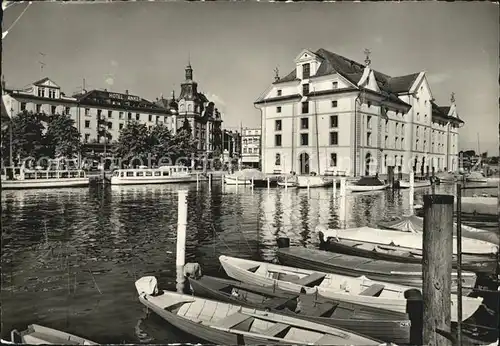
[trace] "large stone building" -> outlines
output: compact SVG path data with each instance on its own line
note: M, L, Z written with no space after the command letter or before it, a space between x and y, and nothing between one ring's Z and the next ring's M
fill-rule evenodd
M260 150L261 132L261 128L245 128L242 132L242 165L250 166L256 168L260 167Z
M221 114L215 107L214 103L209 101L203 94L197 91L197 83L192 80L192 69L190 65L186 69L186 79L181 85L181 94L177 100L173 92L170 99L162 99L152 102L138 96L129 94L128 90L123 93L113 92L106 90L85 90L81 93L69 97L64 94L56 83L48 78L40 80L21 90L3 88L2 102L7 116L12 116L24 111L49 114L67 114L75 121L75 125L81 134L82 141L98 149L100 144L115 142L119 138L120 130L130 121L137 121L150 127L156 124L164 123L174 133L184 124L185 118L190 123L193 137L198 140L198 150L203 154L222 147L221 125L222 121Z
M320 174L331 173L346 174L355 176L393 173L407 173L412 170L418 173L445 170L458 170L458 129L464 122L458 117L454 97L449 107L436 106L425 72L415 73L403 76L391 77L372 69L368 55L364 65L323 49L314 52L305 49L295 58L295 68L287 75L281 78L277 75L274 81L254 104L261 110L262 124L262 170L267 173L295 171L300 174L315 172Z

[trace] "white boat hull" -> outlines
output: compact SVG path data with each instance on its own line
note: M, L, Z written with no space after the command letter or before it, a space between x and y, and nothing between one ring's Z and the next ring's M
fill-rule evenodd
M111 185L126 185L149 184L157 184L180 183L190 183L197 180L191 176L183 177L164 177L166 178L160 177L116 177L112 176L111 179Z
M384 190L388 188L388 184L376 186L370 186L356 185L352 184L354 185L348 185L347 184L346 189L351 191L354 192L375 191L377 191Z
M414 184L414 188L428 187L432 185L431 184L430 181L415 181ZM402 188L410 188L410 182L405 180L400 180L399 183L399 187Z
M297 181L296 186L299 188L308 188L323 187L332 186L333 182L334 181L326 180L319 176L297 176Z
M292 188L297 187L297 184L293 182L277 182L278 186Z
M466 181L469 182L483 183L487 183L488 181L488 179L486 178L466 178Z
M498 201L497 197L461 197L461 210L463 213L491 215L498 215ZM455 210L456 208L456 199L455 201Z
M331 229L323 231L325 238L330 237L358 241L368 241L374 243L389 245L390 244L422 250L423 246L422 241L423 233L413 233L379 229L368 227L360 227L362 228L344 229L341 230ZM462 238L462 254L481 255L495 254L498 250L498 248L495 244L479 240L467 238ZM453 252L456 256L457 252L456 236L454 237L453 248Z
M35 179L13 180L1 180L1 189L25 189L48 188L77 187L84 187L89 186L89 177L85 178L74 178L52 179Z
M327 298L379 308L406 313L406 300L403 293L411 287L370 280L363 276L355 278L336 274L330 274L290 267L230 257L222 255L218 258L227 275L232 278L246 283L269 287L278 287L289 291L300 292L302 288L308 293L317 293ZM325 278L319 286L309 287L273 278L273 272L279 272L283 274L305 276L315 273L325 274ZM463 320L467 319L478 309L482 302L483 298L462 297L463 305ZM381 284L385 287L378 297L359 295L365 289L376 283ZM451 295L452 303L451 320L457 322L457 295ZM247 270L256 266L260 267L254 272Z
M224 179L224 183L227 185L252 185L252 181L248 179L242 178L240 178L236 179L235 177L231 177L225 176Z

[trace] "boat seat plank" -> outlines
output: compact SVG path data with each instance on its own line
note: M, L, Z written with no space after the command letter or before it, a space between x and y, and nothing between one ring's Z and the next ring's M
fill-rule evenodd
M276 309L287 303L287 302L291 300L291 298L287 297L283 298L274 298L269 300L265 302L265 306L271 309Z
M338 306L338 303L334 304L329 302L326 302L314 308L311 314L313 316L317 317L321 317L329 311L333 310L334 308Z
M277 323L271 327L267 329L262 332L262 335L269 336L275 336L282 332L288 328L290 327L290 325L281 323Z
M308 286L322 279L327 275L325 274L315 272L311 274L300 279L294 280L289 280L293 283L303 286Z
M361 292L360 293L359 295L366 296L374 296L380 293L385 287L384 285L380 284L374 284L372 285Z
M338 345L339 343L339 337L337 336L332 335L328 334L325 334L324 336L317 340L314 344L329 345Z
M236 312L221 319L215 322L213 325L218 327L230 329L236 325L241 323L250 318L252 318L250 316L242 314L238 312Z

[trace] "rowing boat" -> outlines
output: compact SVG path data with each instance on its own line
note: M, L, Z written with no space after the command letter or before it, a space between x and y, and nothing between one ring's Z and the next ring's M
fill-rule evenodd
M399 263L382 260L365 258L351 255L335 253L310 248L300 247L279 248L277 254L280 263L284 265L312 270L322 270L331 273L355 277L364 276L370 279L413 287L422 288L422 265L414 263ZM475 285L477 277L474 273L462 271L463 295L468 295L472 290ZM457 273L453 271L452 278L451 289L452 293L456 293L457 288Z
M374 281L362 276L358 278L341 275L303 269L249 260L221 255L219 261L229 277L246 283L270 287L278 287L288 291L297 292L304 290L308 293L317 293L326 298L332 299L405 313L406 305L405 292L414 288L401 285ZM483 298L462 297L462 320L470 318L482 303ZM452 293L451 298L452 305L451 314L451 321L457 321L457 296Z
M324 178L325 177L317 176L297 176L297 185L295 185L299 188L306 188L325 187L332 186L333 184L333 180L329 180Z
M29 344L33 345L38 344L49 344L72 345L98 345L98 343L89 340L78 336L54 329L35 324L30 324L27 329L21 332L14 330L11 333L11 342L15 344Z
M422 239L423 234L380 229L368 227L358 227L360 228L342 229L325 229L323 232L326 240L328 237L339 238L357 241L367 241L379 244L388 245L392 245L415 249L422 251L423 246ZM462 238L462 253L468 255L492 257L498 252L498 246L492 243L475 239L466 238ZM454 236L453 247L453 255L457 254L456 236Z
M374 177L366 176L368 177L363 177L358 180L347 185L346 188L352 192L378 191L387 189L390 186L379 180L378 178Z
M207 276L203 276L198 279L188 278L193 292L198 296L225 302L264 310L268 308L277 313L294 316L303 319L336 327L340 327L381 340L389 342L410 344L410 328L411 324L407 314L399 313L387 310L368 307L356 304L351 304L324 298L311 294L301 294L293 293L277 288L270 288L242 283L237 281Z
M321 231L319 234L320 242L320 248L338 254L344 254L387 261L416 264L422 264L423 255L422 250L386 244L379 244L367 241L361 241L338 238L331 238L325 239ZM496 265L496 259L491 259L481 258L477 256L472 256L462 255L462 269L477 273L491 273L495 271ZM453 268L457 268L457 256L453 257Z
M156 278L151 276L145 276L135 282L140 302L171 324L176 327L203 340L217 344L236 345L253 344L274 344L321 345L381 345L380 341L343 329L303 320L290 316L206 299L199 297L166 291L158 291Z
M431 184L430 180L424 180L420 181L416 180L418 181L414 181L414 188L418 188L431 186ZM410 181L404 180L400 180L399 183L399 188L402 189L410 188Z

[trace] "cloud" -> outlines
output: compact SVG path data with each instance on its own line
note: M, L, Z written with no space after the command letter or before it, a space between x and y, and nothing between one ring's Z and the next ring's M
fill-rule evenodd
M115 67L119 67L117 66L119 65L117 61L113 60L111 60L111 66Z
M211 101L215 103L215 107L219 109L225 109L227 105L225 101L219 96L215 94L210 93L206 93L207 98Z
M114 83L114 78L112 76L108 76L105 80L105 83L110 86L112 86Z
M427 77L428 80L431 85L433 84L437 84L442 83L450 78L450 75L446 73L437 73L435 74L429 74Z
M375 38L374 41L375 43L379 44L383 43L383 38L379 36Z

